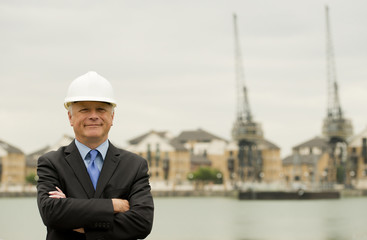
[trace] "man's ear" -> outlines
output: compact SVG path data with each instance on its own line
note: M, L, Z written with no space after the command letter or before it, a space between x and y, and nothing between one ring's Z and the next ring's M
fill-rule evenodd
M73 122L71 113L70 112L69 110L68 112L68 116L70 124L70 126L73 126Z
M112 115L112 121L111 126L113 126L114 116L115 112L113 112Z

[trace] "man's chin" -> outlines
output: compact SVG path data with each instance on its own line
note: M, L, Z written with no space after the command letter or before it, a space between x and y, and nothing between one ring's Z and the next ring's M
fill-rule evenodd
M101 132L97 132L97 131L95 132L89 132L85 133L84 137L87 139L92 140L99 140L103 138L104 136Z
M92 140L93 139L101 139L103 136L100 134L86 134L86 138L88 138Z

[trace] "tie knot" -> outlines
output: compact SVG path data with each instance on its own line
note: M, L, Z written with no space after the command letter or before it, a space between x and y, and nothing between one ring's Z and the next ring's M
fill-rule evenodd
M96 149L92 150L88 153L90 153L91 161L94 161L98 153L99 153L98 150L94 150Z

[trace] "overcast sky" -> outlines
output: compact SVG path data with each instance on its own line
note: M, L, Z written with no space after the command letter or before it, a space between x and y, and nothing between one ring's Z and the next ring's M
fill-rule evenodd
M1 33L0 50L1 78L0 97L0 139L10 143L29 153L56 142L65 134L73 135L63 103L67 88L72 80L92 69L108 79L114 87L118 105L114 125L110 133L110 139L117 145L123 147L127 145L127 140L151 130L168 130L177 135L184 130L203 129L229 140L235 116L235 94L234 47L232 13L237 13L245 76L245 81L249 91L249 100L255 120L262 124L266 138L280 147L283 157L289 154L292 147L321 133L322 121L326 114L327 97L325 59L325 4L329 5L341 103L347 118L352 119L355 134L366 128L367 76L367 13L367 0L308 1L278 0L172 1L31 1L2 0L0 4L0 21Z

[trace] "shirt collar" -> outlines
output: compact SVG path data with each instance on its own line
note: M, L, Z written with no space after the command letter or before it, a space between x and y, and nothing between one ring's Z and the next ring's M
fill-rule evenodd
M84 160L86 156L89 152L92 149L83 144L76 139L75 138L75 143L83 160ZM95 149L98 150L102 156L103 160L105 159L109 145L109 141L107 140L104 142Z

